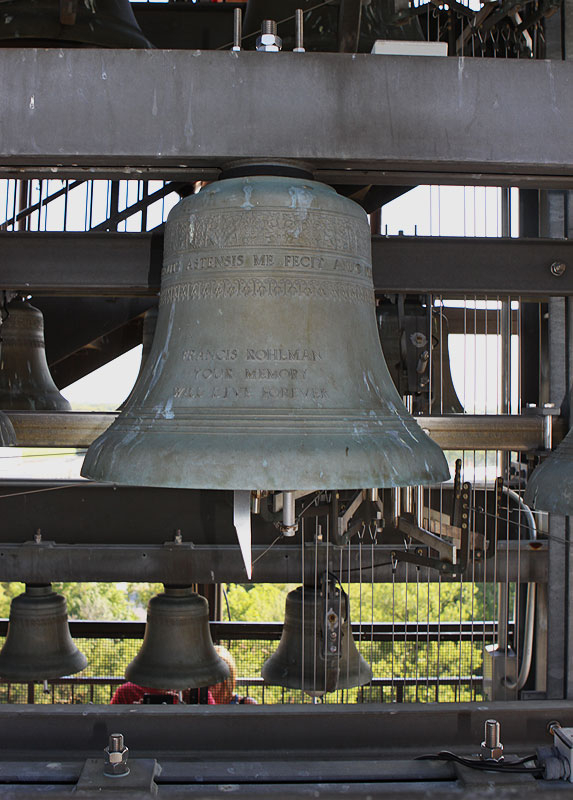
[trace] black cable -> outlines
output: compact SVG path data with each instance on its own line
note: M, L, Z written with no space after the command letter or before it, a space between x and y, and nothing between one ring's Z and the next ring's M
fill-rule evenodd
M500 762L480 760L462 757L449 751L441 751L436 754L425 754L416 758L416 760L435 760L452 761L473 769L511 773L542 775L544 771L542 767L527 767L523 766L527 761L536 760L534 755L525 757L514 762Z

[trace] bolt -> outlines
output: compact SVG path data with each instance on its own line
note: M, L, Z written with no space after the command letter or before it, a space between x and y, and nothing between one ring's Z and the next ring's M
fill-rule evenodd
M181 544L183 540L182 536L181 529L177 529L174 536L174 542L177 544Z
M277 34L277 23L273 20L263 20L261 30L261 34L256 41L256 48L258 51L269 52L278 52L282 47L282 39Z
M127 765L128 753L128 749L124 744L124 738L122 734L118 733L112 733L109 738L108 747L104 748L104 774L108 777L124 777L128 775L130 771Z
M500 725L498 721L493 719L485 720L484 731L484 740L481 744L481 759L488 761L494 761L498 762L503 760L503 746L500 740Z
M547 724L546 728L549 735L554 735L556 729L562 727L560 722L556 720L552 720Z
M303 10L299 8L295 10L295 47L293 52L305 52L303 41Z
M39 544L42 540L42 535L41 530L42 529L38 528L35 533L34 536L34 542Z
M560 261L556 261L551 264L550 269L552 275L559 277L565 273L567 266L564 262Z

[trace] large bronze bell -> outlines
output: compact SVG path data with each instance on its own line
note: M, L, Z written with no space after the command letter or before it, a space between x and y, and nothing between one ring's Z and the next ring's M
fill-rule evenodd
M64 597L53 592L50 584L42 585L32 585L28 584L24 593L14 598L11 603L8 632L4 645L0 653L0 677L15 682L24 682L56 678L77 673L86 667L87 659L76 647L69 632L66 601Z
M319 587L298 587L287 595L283 631L277 650L263 665L262 675L266 683L302 690L311 695L319 695L339 689L344 689L368 683L373 677L370 667L358 651L352 635L347 594L334 582L328 579Z
M0 6L0 41L3 46L80 46L126 48L147 48L151 46L138 25L129 0L82 0L78 2L71 0L3 0Z
M134 392L135 386L143 371L151 350L154 335L157 322L158 308L152 307L145 312L143 317L142 336L142 351L140 368L134 386L126 399L119 408L120 411L130 402Z
M375 319L368 218L362 208L325 185L304 178L264 175L229 178L209 185L179 202L171 212L165 230L165 253L157 328L151 353L129 403L109 429L90 446L81 472L85 477L122 484L211 489L305 489L379 487L435 483L449 478L445 456L409 415L393 385L382 355Z
M49 371L45 352L43 316L40 310L21 300L13 300L7 305L8 315L2 327L2 348L0 352L0 408L12 410L70 410L70 404L59 392Z
M221 682L229 676L229 668L216 652L210 635L208 607L207 600L188 587L165 586L165 592L152 598L148 604L147 623L143 643L138 654L126 669L125 675L128 680L141 686L160 689L182 689L203 687Z
M573 515L573 428L558 446L533 472L527 483L524 499L525 503L533 509L549 512L565 516Z

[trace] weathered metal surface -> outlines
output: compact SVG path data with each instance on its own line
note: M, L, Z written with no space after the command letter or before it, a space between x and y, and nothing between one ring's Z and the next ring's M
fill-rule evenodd
M569 701L539 702L355 705L333 707L326 705L244 706L122 706L3 706L0 710L1 780L5 791L20 797L69 797L87 759L99 758L111 732L121 731L130 750L130 762L155 758L162 769L156 776L159 797L217 799L224 791L240 797L327 798L338 796L358 800L366 796L392 798L461 796L475 800L493 794L503 799L518 796L560 798L568 784L534 780L531 776L506 776L463 770L451 764L415 760L417 756L445 749L461 753L474 753L479 747L486 719L493 718L500 722L506 754L524 756L547 742L547 723L555 718L563 725L573 725L573 705ZM116 787L112 796L129 797Z
M0 11L0 40L4 46L15 45L23 47L30 43L37 46L67 46L110 47L147 48L151 46L140 29L128 0L99 0L95 3L62 2L57 0L5 0Z
M16 444L16 438L13 426L6 414L0 411L0 447L12 446Z
M451 295L492 294L509 294L522 297L545 297L573 294L573 242L569 240L439 237L376 236L372 238L372 262L374 289L380 293L410 293L431 292ZM51 295L98 296L153 296L159 291L163 248L163 231L159 230L152 233L0 232L0 288ZM567 268L560 276L551 272L551 265L556 262L564 263Z
M450 416L416 417L416 421L431 438L443 449L456 450L460 449L526 451L537 450L543 448L543 420L541 416L503 415L479 415L462 414ZM9 412L8 416L14 427L19 445L23 447L87 447L110 426L117 416L116 412L61 412L55 413ZM555 443L560 442L565 434L565 422L558 417L553 423L553 437Z
M45 351L43 317L41 311L26 302L14 300L6 306L6 317L1 328L2 346L0 352L0 408L26 410L67 411L71 409L70 403L60 394L49 371Z
M563 185L573 177L573 162L566 132L573 128L571 62L488 59L390 57L365 54L282 53L275 57L253 52L162 51L22 50L4 49L0 54L0 84L5 88L0 103L2 164L12 167L113 166L124 168L219 166L233 158L289 158L312 161L313 165L327 170L324 180L336 182L334 171L347 172L346 182L370 184L374 172L379 182L400 183L393 171L404 173L406 183L421 182L421 174L449 177L459 183L478 182L489 175L521 175L538 181L547 175ZM474 135L477 124L488 136Z
M26 591L12 600L10 610L10 622L6 640L0 652L0 674L3 679L25 682L60 677L78 672L84 669L87 664L87 659L76 647L70 635L67 617L67 605L64 597L53 592L48 583L40 586L27 586Z
M533 472L526 485L525 501L531 508L566 516L573 516L573 429L566 436L560 444Z
M7 581L19 580L34 583L52 581L122 581L163 582L182 585L193 583L245 582L246 576L238 546L146 545L56 544L47 542L41 545L6 542L0 546L0 580ZM261 556L253 568L253 580L259 583L294 583L303 580L311 584L315 577L315 554L322 574L326 570L339 574L342 559L342 575L351 582L368 581L405 583L407 576L407 563L400 560L393 574L392 567L392 545L378 545L361 549L355 545L340 550L335 547L321 548L317 556L313 547L305 548L304 564L300 546L276 545L266 552L268 546L257 545L252 547L253 563ZM510 544L509 550L499 543L496 572L488 560L475 559L472 568L472 581L516 581L547 583L547 546L543 544L534 549L529 546ZM461 577L439 572L422 566L420 570L424 581L459 581Z
M151 353L127 405L112 426L88 449L82 470L84 477L130 485L240 490L380 487L435 484L448 479L449 471L443 453L424 434L404 408L384 362L376 324L370 260L370 232L365 211L329 187L305 179L268 175L222 180L185 199L172 210L166 225L164 263L157 326Z
M310 586L301 586L288 593L285 604L285 618L281 639L275 652L264 662L261 673L265 683L303 690L317 696L340 689L345 689L366 684L372 679L372 670L356 648L350 621L348 596L335 581L323 581L316 591Z
M206 599L193 592L190 586L165 586L165 592L151 598L148 605L145 637L139 652L126 669L126 679L141 686L162 689L175 689L179 690L213 685L229 678L229 666L215 651L209 628L209 607Z

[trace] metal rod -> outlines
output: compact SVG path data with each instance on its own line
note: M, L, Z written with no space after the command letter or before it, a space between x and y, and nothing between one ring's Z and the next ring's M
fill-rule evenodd
M300 7L295 10L295 47L293 52L305 52L303 35L304 37L303 28L304 23L303 18L303 11Z
M241 51L242 33L242 9L238 8L234 8L234 41L233 45L232 50L236 52Z

